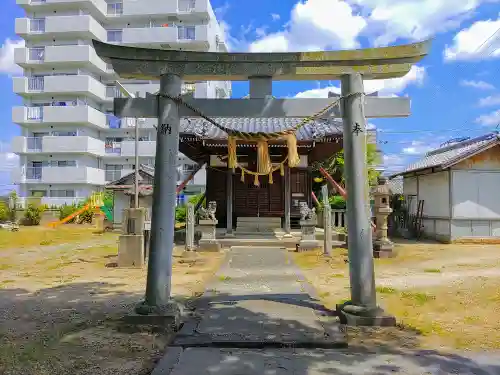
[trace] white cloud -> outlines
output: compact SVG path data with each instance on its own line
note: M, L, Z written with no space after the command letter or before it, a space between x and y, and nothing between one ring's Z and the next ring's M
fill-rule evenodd
M412 141L410 146L402 149L402 153L409 155L421 155L426 153L435 149L437 147L434 147L428 143L420 141Z
M489 114L480 116L474 121L484 126L490 126L499 125L500 123L500 109Z
M419 85L423 83L426 75L425 67L422 67L414 65L408 74L403 77L380 80L364 80L365 93L369 94L378 91L380 96L394 96L402 92L410 85L415 84ZM327 87L314 89L305 91L299 93L294 97L301 98L324 98L328 97L328 93L331 92L340 93L340 87L336 86L329 86Z
M425 39L437 33L444 32L459 26L461 22L471 16L474 10L478 8L484 2L495 2L499 0L352 0L352 2L362 7L369 23L368 31L370 36L374 36L374 45L387 45L401 39L420 40Z
M468 28L462 30L454 36L452 46L447 46L444 52L444 57L446 61L455 60L475 60L500 57L500 14L498 20L488 20L478 21L474 23Z
M8 38L4 42L0 49L0 74L18 74L22 72L22 70L19 66L14 63L14 49L18 47L24 47L24 40L16 40L14 41Z
M272 13L271 16L273 21L281 20L280 19L280 15L275 13Z
M491 90L496 88L491 84L483 81L466 80L462 80L460 83L460 85L468 87L470 87L483 90Z
M0 172L11 172L15 168L19 166L19 159L18 155L14 154L15 153L10 152L10 145L5 142L0 141Z
M355 13L351 5L341 0L307 0L296 3L291 12L290 20L285 26L285 30L270 34L250 44L249 48L250 52L279 52L290 51L321 50L331 48L340 48L351 49L359 46L357 38L362 30L366 27L367 23L363 17Z
M408 164L408 162L407 158L406 158L401 155L397 154L384 154L383 157L383 165L386 171L386 173L390 174L398 172L405 169Z
M478 105L482 107L493 106L499 105L500 107L500 94L496 95L490 96L483 98L482 97L479 101Z

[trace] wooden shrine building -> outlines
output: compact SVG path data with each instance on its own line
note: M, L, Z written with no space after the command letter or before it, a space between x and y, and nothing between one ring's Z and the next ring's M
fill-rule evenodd
M179 144L179 150L194 161L207 164L206 201L217 201L216 215L220 227L226 227L228 214L232 212L232 223L234 227L239 217L271 217L282 218L282 227L284 227L287 208L286 199L289 201L290 221L295 222L300 218L299 203L305 201L311 208L312 204L312 187L311 166L315 162L324 160L342 148L342 123L335 121L311 121L296 131L297 146L300 162L296 168L288 168L287 161L288 148L286 141L268 141L269 154L273 166L272 179L268 174L256 177L251 173L257 171L257 142L237 141L237 151L238 167L233 170L227 168L228 152L228 137L226 133L201 118L181 119L181 128ZM299 118L217 118L213 119L228 129L236 129L250 133L267 132L278 132L295 127L303 120Z

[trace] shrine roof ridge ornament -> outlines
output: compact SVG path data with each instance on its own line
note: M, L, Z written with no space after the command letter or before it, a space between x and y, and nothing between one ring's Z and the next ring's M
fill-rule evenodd
M169 73L179 75L185 81L233 80L247 80L251 77L260 76L271 77L275 80L326 80L337 79L346 74L353 73L360 73L367 79L382 79L402 77L408 73L414 63L418 62L428 54L431 44L431 39L417 43L395 46L352 50L278 53L231 53L167 50L122 46L93 40L93 44L98 55L113 66L114 70L123 78L157 80L161 75Z

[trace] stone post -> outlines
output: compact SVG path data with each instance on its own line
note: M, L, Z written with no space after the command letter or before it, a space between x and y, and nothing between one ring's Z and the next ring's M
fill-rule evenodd
M352 325L367 325L371 326L380 325L395 325L395 318L384 314L383 310L378 307L376 301L371 219L369 213L369 203L367 199L368 179L366 172L365 138L366 122L364 115L364 88L362 75L358 73L343 75L341 81L343 132L343 141L345 161L345 170L346 188L348 196L347 202L347 218L348 240L349 269L351 292L351 301L337 306L341 323Z
M194 208L194 204L188 202L187 207L186 228L186 232L185 247L186 251L193 251L195 248L194 244L195 222Z
M373 193L374 199L374 208L377 226L376 227L376 237L373 243L373 254L375 258L385 258L394 256L393 249L394 248L393 243L389 240L387 235L388 225L388 216L392 213L392 209L390 207L390 190L385 177L378 177L378 184Z
M124 210L122 225L122 234L119 238L118 257L118 267L131 267L140 268L144 266L144 237L143 232L145 224L146 210L145 208L129 208Z
M215 216L217 206L215 201L209 201L206 209L200 207L199 229L201 233L201 238L199 242L197 251L220 251L221 247L220 243L216 240L216 226L218 222Z
M324 255L331 255L332 245L332 222L331 209L328 196L328 189L327 185L323 185L322 188L323 213L324 240Z
M301 224L301 239L296 250L300 252L305 251L317 250L321 248L320 241L316 240L315 230L317 223L317 216L314 208L310 209L305 202L302 202L300 207L301 215L300 226Z
M158 118L155 165L153 200L147 280L145 300L136 307L136 313L143 315L157 315L172 319L175 326L180 325L180 310L178 304L171 299L171 288L174 236L176 197L177 158L178 152L180 120L178 103L164 96L166 94L172 97L177 97L181 95L182 80L179 76L172 74L161 75L158 102L159 113Z

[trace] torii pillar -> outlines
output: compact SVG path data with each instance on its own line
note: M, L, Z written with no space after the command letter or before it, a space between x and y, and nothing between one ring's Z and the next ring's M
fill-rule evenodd
M376 302L370 220L367 208L367 181L364 146L366 127L365 118L406 117L410 114L410 98L385 98L364 96L363 79L383 79L401 77L408 73L412 65L426 56L430 48L429 41L407 45L351 51L343 51L254 54L250 53L219 53L159 50L119 46L93 41L97 54L111 63L115 71L124 78L160 79L160 96L148 95L144 98L114 99L114 115L125 117L158 118L158 129L154 184L154 202L151 229L151 245L145 301L138 306L137 312L144 315L157 314L179 318L179 309L171 299L173 235L175 220L175 170L181 117L231 117L306 118L321 113L320 118L331 121L336 118L342 118L344 126L344 142L348 199L349 258L351 289L351 301L337 307L342 322L352 325L394 325L394 317L385 315ZM271 80L268 76L278 80L324 80L341 79L342 85L341 108L332 105L336 98L318 99L276 99L271 97L251 98L270 90ZM190 81L253 79L250 99L198 99L182 97L183 105L166 98L180 96L182 79Z

